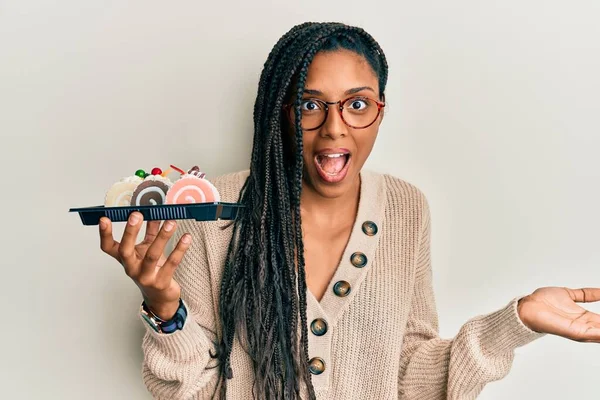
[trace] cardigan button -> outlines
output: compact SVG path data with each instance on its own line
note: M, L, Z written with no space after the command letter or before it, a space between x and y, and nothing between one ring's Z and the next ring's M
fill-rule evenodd
M327 322L324 319L318 318L314 320L313 320L311 324L311 330L314 335L318 336L322 336L327 332L328 328Z
M367 258L365 254L361 252L356 252L351 255L350 261L351 260L352 265L358 268L363 268L367 263Z
M324 372L325 368L325 363L323 359L319 357L314 357L310 359L309 364L309 371L314 375L319 375Z
M351 288L350 284L346 281L339 281L334 284L333 290L336 295L340 297L344 297L348 295L350 293L351 289Z
M365 221L362 225L362 229L363 233L369 236L373 236L377 234L378 230L378 228L376 224L372 221Z

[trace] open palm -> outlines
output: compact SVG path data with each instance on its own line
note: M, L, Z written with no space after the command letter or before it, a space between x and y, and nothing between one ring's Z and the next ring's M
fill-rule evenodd
M593 342L600 343L600 315L587 310L576 303L596 302L600 300L600 288L593 288L571 289L563 287L545 287L536 290L531 294L521 299L518 306L519 315L524 324L536 332L553 334L580 342Z
M190 234L183 235L169 256L165 256L165 247L176 230L176 221L166 221L160 228L160 221L147 221L145 238L141 243L136 244L139 231L142 225L143 217L139 212L134 212L130 216L122 237L121 242L115 240L112 233L112 222L107 218L103 217L100 221L100 229L101 249L114 258L124 267L125 272L140 289L147 305L159 316L164 315L169 319L177 310L181 293L181 287L172 277L191 242Z

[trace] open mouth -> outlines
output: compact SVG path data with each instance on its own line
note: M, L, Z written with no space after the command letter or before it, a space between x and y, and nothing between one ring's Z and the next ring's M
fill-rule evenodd
M327 182L336 183L344 179L348 171L349 165L350 165L351 155L349 151L344 150L342 151L327 151L316 154L314 159L317 170L321 178Z

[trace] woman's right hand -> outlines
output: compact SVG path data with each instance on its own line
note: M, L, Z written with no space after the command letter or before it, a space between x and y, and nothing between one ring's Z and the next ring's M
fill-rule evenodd
M135 212L130 215L120 243L113 239L112 224L108 218L102 217L99 223L101 249L121 263L126 273L136 284L140 288L146 304L159 318L167 320L173 317L178 309L181 289L178 283L173 279L173 275L189 246L191 242L191 235L187 234L183 235L169 256L165 257L164 252L165 246L176 230L176 221L165 221L161 228L160 221L148 221L144 240L136 245L138 234L143 222L143 217L141 213Z

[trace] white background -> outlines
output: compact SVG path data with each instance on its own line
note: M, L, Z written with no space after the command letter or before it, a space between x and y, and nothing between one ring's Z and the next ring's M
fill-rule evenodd
M99 251L96 227L83 227L77 215L67 213L69 207L99 205L112 182L141 168L198 165L211 176L248 167L252 132L252 109L261 67L276 40L297 22L334 20L360 25L375 36L387 54L390 65L387 115L367 168L396 175L422 188L430 202L433 221L433 265L442 336L450 339L469 318L501 308L513 297L547 286L600 286L600 253L598 242L600 183L600 4L596 1L347 1L222 1L218 2L98 1L0 1L0 162L6 178L2 196L1 363L2 399L149 399L140 377L142 326L136 315L142 297L118 264ZM510 375L485 387L481 399L565 399L598 397L600 346L548 336L518 350Z

